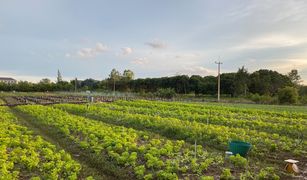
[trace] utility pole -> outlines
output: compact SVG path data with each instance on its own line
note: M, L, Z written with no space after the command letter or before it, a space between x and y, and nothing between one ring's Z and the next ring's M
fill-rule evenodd
M223 64L222 62L218 61L219 62L215 62L215 64L218 64L218 102L220 102L220 65Z

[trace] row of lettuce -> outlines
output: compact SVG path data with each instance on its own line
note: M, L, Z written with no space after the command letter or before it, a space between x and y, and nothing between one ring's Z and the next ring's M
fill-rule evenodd
M36 106L21 106L17 109L28 114L35 118L37 122L43 126L47 126L58 130L73 141L78 144L83 148L91 151L98 156L107 156L109 161L113 161L121 167L132 170L134 175L138 178L143 179L165 179L190 178L209 178L202 175L214 170L217 174L221 173L220 167L224 162L224 157L216 153L210 153L203 148L203 146L197 145L192 145L182 140L175 141L150 133L120 126L112 125L79 116L72 115L61 110L50 107Z
M307 124L306 120L295 118L290 119L285 117L275 117L271 114L261 114L257 115L243 111L239 112L234 112L228 109L222 108L224 109L215 108L215 106L210 106L194 108L190 107L181 107L180 105L174 104L173 106L157 105L152 104L148 102L140 101L130 102L126 101L119 101L108 105L107 103L99 104L99 106L113 110L134 114L143 114L153 116L158 116L166 118L175 118L183 120L194 121L207 124L221 125L224 126L241 128L279 134L280 135L285 135L295 139L301 137L299 136L307 137Z
M58 150L55 146L44 140L39 136L33 135L33 133L25 127L17 123L16 118L9 110L7 107L0 107L0 175L0 179L73 179L77 179L81 169L80 164L73 160L70 155L63 150Z
M284 152L301 157L307 142L298 142L294 139L277 134L270 135L269 133L252 130L245 130L237 125L226 126L216 123L205 123L201 120L204 113L198 110L198 106L187 104L181 106L181 104L155 103L143 101L131 102L119 101L112 104L101 104L93 106L77 105L56 105L52 107L47 107L35 105L17 107L16 109L31 116L33 120L43 129L47 127L59 132L84 149L91 152L98 157L103 156L120 167L131 171L134 177L141 179L177 179L190 178L194 179L233 178L229 169L223 169L229 161L224 159L223 154L205 150L211 147L226 151L229 140L239 139L251 142L254 146L251 154L264 157L273 153ZM11 179L17 178L34 179L77 179L81 168L80 164L71 159L70 155L62 150L58 151L55 147L38 136L34 136L30 131L16 122L14 117L7 108L2 107L0 113L1 128L1 140L10 145L1 148L0 160L4 162L0 173L0 177L7 177ZM248 179L256 174L265 178L272 177L278 179L272 168L258 169L250 164L247 160L239 156L234 156L230 158L231 167L235 167L236 176L244 177ZM15 130L23 129L17 145L12 139L20 135ZM194 119L189 119L188 108L190 108L193 115L198 116ZM26 154L10 154L16 149ZM27 154L27 147L31 145L36 146ZM46 148L51 150L44 154ZM254 173L248 172L251 167ZM82 116L71 115L71 113L77 114ZM20 157L24 158L17 159L14 155ZM278 118L287 118L282 115ZM35 161L35 157L39 157L39 159ZM24 140L25 136L28 140ZM11 142L14 142L12 147Z
M251 155L259 157L263 157L282 152L290 153L292 157L296 157L299 158L304 155L307 146L307 142L304 140L293 139L286 136L253 130L210 124L201 123L196 121L188 121L175 118L155 116L143 114L138 114L128 113L124 111L119 111L99 106L101 105L88 107L83 105L67 105L56 105L56 107L72 113L85 115L100 121L112 124L120 125L141 130L145 130L160 134L168 137L168 138L184 140L193 143L196 141L203 146L207 146L222 150L227 150L227 147L230 140L241 140L249 142L253 145Z

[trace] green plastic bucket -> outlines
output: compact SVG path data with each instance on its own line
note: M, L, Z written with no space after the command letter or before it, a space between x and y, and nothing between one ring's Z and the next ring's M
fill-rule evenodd
M252 146L251 144L246 142L240 141L231 141L229 144L229 149L233 154L234 155L238 154L243 157L246 157L247 153L248 153Z

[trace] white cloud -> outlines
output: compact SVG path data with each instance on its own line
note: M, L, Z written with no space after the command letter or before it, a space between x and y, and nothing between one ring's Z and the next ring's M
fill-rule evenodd
M122 49L121 47L122 53L122 55L127 55L132 53L133 51L133 49L129 47L123 47Z
M97 45L96 46L95 51L98 52L105 52L109 50L109 48L105 45L99 42L95 44Z
M132 61L130 62L133 64L140 65L144 65L149 63L148 59L145 57L138 57L140 58L136 58Z
M145 44L155 49L165 49L167 46L168 45L164 42L160 40L156 39L150 42L146 42Z
M95 49L89 48L83 48L77 52L77 55L82 58L91 58L96 56L97 52L96 53Z
M76 57L83 58L95 58L98 54L103 53L109 51L109 50L108 46L105 45L99 42L97 42L95 47L91 48L83 48L77 51L76 56ZM70 53L66 53L65 56L66 57L68 58L72 56Z

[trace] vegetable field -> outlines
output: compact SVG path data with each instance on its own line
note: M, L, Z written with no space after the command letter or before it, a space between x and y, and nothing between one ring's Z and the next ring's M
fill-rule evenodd
M0 106L0 121L1 125L0 138L0 179L109 179L113 177L117 179L299 179L307 176L307 109L304 113L301 106L299 111L295 111L293 106L289 112L286 108L270 109L270 106L258 108L210 103L200 104L136 100L138 101L126 101L120 100L110 103L82 104L58 104L50 106L34 105L26 105L9 108ZM231 140L239 140L251 143L252 147L245 158L239 155L226 157L225 153ZM286 159L294 159L299 161L298 165L300 172L296 174L288 174L284 169Z

